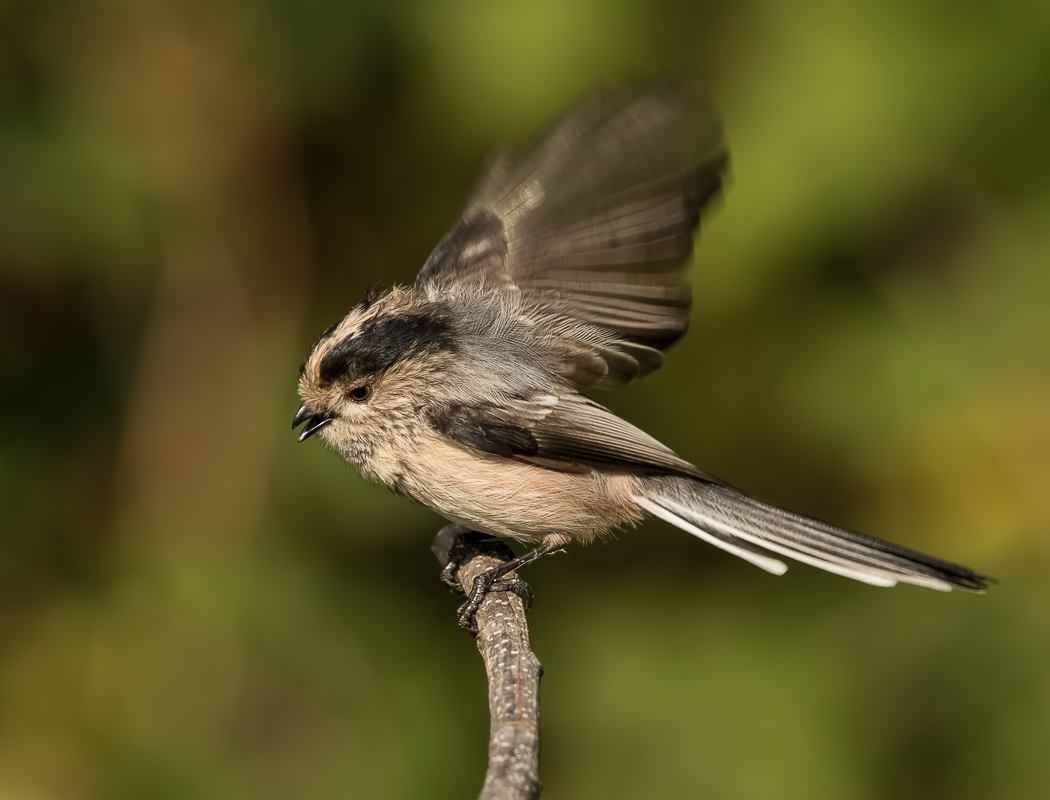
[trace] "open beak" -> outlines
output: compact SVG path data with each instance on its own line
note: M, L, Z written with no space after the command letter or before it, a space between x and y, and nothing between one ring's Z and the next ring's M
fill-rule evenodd
M314 413L308 410L306 406L302 406L293 419L293 430L306 421L307 424L300 433L298 438L298 442L302 442L309 438L328 423L332 421L333 417L330 413Z

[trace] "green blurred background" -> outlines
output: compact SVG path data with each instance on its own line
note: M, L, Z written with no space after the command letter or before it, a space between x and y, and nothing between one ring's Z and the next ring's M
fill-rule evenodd
M315 441L299 447L290 429L298 364L312 340L375 283L408 282L456 214L485 156L497 142L520 143L589 86L676 71L710 85L726 116L734 167L726 198L706 219L694 269L695 326L657 375L602 400L700 465L762 498L971 565L1003 580L986 597L867 587L799 565L778 580L660 523L531 567L533 644L544 665L542 774L546 798L1043 798L1050 781L1050 141L1050 7L1042 0L1010 2L581 0L364 2L348 0L0 0L0 565L0 800L127 798L470 798L481 785L488 725L483 669L472 642L459 630L428 545L442 520L365 482Z

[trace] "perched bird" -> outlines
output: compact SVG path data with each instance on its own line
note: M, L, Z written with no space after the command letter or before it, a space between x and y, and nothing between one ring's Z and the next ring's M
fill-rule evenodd
M633 97L598 92L572 110L521 159L498 156L488 165L460 218L427 259L413 285L372 292L316 340L301 368L298 389L302 403L292 427L305 423L299 442L316 434L368 477L475 531L540 545L512 563L510 569L574 541L584 543L653 515L778 576L787 570L781 555L880 587L905 582L940 590L985 591L989 579L967 568L762 503L695 467L664 445L578 391L576 386L618 387L661 366L664 351L687 329L691 295L680 274L691 253L701 209L721 188L727 157L721 123L709 100L670 81ZM485 587L475 586L474 609Z

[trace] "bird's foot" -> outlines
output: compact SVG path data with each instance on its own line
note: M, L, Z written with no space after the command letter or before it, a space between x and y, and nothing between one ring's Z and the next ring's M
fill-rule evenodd
M476 577L471 591L466 600L457 611L457 619L461 628L476 636L478 632L477 613L488 594L499 592L511 592L518 595L522 602L524 610L528 611L532 607L534 596L528 584L519 578L502 578L497 574L500 568L496 567Z
M503 542L489 535L471 530L461 525L453 524L447 526L440 531L432 548L440 561L445 562L440 577L443 583L456 593L466 594L458 578L458 570L472 558L478 555L487 555L505 562L514 559L513 551Z
M533 594L529 586L518 577L505 577L517 568L550 551L550 547L542 546L517 558L506 544L488 535L474 531L457 524L450 524L440 531L434 541L432 549L443 566L441 580L455 592L467 595L467 601L457 610L457 617L460 627L474 635L478 633L477 614L487 595L493 592L512 592L520 597L526 611L532 606ZM504 562L476 576L469 594L465 592L459 579L459 572L462 566L478 555L485 555Z

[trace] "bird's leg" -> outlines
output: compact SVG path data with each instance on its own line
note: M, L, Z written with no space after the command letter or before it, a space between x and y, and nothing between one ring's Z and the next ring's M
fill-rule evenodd
M441 575L442 581L454 591L465 594L458 579L459 569L475 555L484 554L505 562L476 577L467 600L457 612L460 626L473 634L477 633L476 614L487 593L493 591L507 591L517 593L522 600L526 611L531 606L533 598L531 590L525 582L517 578L505 579L506 575L519 567L560 548L565 542L565 537L552 536L539 547L516 558L506 544L486 534L477 532L459 524L449 524L440 530L431 547L439 562L444 565Z
M513 591L521 597L526 611L532 605L532 591L525 582L518 579L504 579L505 575L559 548L560 543L548 541L518 557L512 559L477 576L474 581L472 589L465 602L458 611L458 620L461 627L476 635L477 631L476 614L482 603L486 594L492 591Z
M459 524L450 524L442 529L437 536L432 547L439 560L445 563L440 578L450 589L460 594L465 594L457 578L458 569L474 555L481 554L489 555L502 561L508 561L514 558L513 550L503 542L487 534L475 531Z

